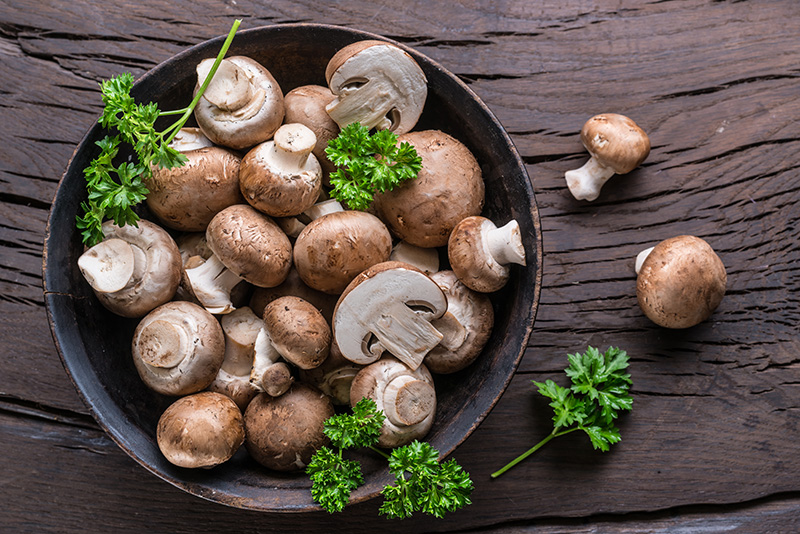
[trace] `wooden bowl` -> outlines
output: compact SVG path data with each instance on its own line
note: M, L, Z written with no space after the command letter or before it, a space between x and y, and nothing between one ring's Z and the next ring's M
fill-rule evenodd
M94 143L106 134L100 126L95 124L78 146L59 185L51 210L44 248L44 294L52 333L65 368L97 421L125 452L157 476L197 496L236 507L268 511L297 512L319 509L310 496L310 483L305 473L283 474L269 471L252 461L243 448L227 463L209 470L187 470L168 463L157 447L155 436L158 417L174 399L152 392L141 383L130 357L130 341L137 321L118 317L103 308L78 270L77 259L84 249L74 221L86 196L83 170L99 152ZM524 353L537 308L542 275L542 245L539 218L532 189L525 167L506 132L484 103L455 76L430 59L398 43L422 66L429 83L429 94L423 115L415 130L438 128L465 143L481 164L486 185L485 215L499 225L516 218L520 225L526 249L527 267L514 266L511 280L503 290L492 295L496 316L495 329L481 357L468 368L456 374L437 377L438 405L436 421L426 440L446 457L481 423L505 390ZM308 84L325 85L324 73L327 62L337 50L357 40L385 38L369 33L331 26L312 24L288 24L239 31L228 54L249 56L268 68L286 92L297 86ZM195 80L195 65L204 58L215 57L223 41L222 36L190 48L149 71L134 86L133 94L137 101L157 101L161 109L177 109L189 103ZM374 497L392 478L383 459L367 452L358 456L363 466L366 483L353 494L352 503Z

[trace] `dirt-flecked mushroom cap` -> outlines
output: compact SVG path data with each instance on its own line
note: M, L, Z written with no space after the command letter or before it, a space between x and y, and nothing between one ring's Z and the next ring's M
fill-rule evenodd
M432 373L441 374L454 373L470 365L479 355L489 338L494 324L494 312L488 295L471 290L458 280L454 272L447 270L432 274L431 277L445 293L448 305L446 313L440 318L432 321L433 326L443 334L443 340L426 355L424 363Z
M299 123L283 124L275 133L274 139L260 144L249 151L243 159L239 176L240 189L246 201L260 211L273 217L286 217L298 215L312 206L318 199L322 185L322 169L312 151L316 143L316 138L312 130Z
M374 40L358 41L343 48L331 58L325 73L329 88L336 97L326 108L329 115L342 128L356 121L370 129L387 129L399 134L410 131L416 124L422 112L427 96L427 81L423 71L410 55L398 47L386 42Z
M408 142L414 146L422 160L422 168L416 179L404 182L390 191L376 195L373 205L376 213L386 224L394 235L413 245L427 248L444 246L454 226L465 217L480 214L484 205L485 188L479 164L468 148L454 137L437 130L425 130L410 133L400 136L399 142Z
M413 370L394 358L387 356L363 368L352 381L350 392L351 407L365 397L374 400L378 409L383 411L386 416L378 443L380 447L398 447L409 443L415 439L423 439L433 424L436 408L436 394L432 378L426 367L422 365Z
M309 369L317 367L328 357L331 341L331 330L320 311L307 301L295 296L285 296L272 301L265 308L263 318L264 324L277 351L289 362L302 369Z
M243 417L239 409L231 399L221 394L210 392L202 392L177 399L160 417L157 428L157 440L160 450L168 460L175 465L188 468L209 468L220 464L230 459L243 443L245 439Z
M250 58L242 56L233 56L222 60L214 77L201 98L194 112L198 125L205 135L216 144L235 149L242 149L254 146L269 139L281 124L284 116L283 94L279 85L266 68ZM198 80L195 93L207 76L213 64L214 59L205 59L197 67Z
M157 308L142 319L135 329L132 341L132 355L135 366L143 382L154 391L166 395L185 395L205 389L212 383L222 364L225 353L225 343L223 331L215 317L198 305L183 301L168 302Z
M163 225L173 229L191 232L204 231L215 214L228 206L245 202L239 190L239 178L240 158L229 150L219 147L209 147L184 152L188 160L184 165L168 169L153 165L152 176L145 182L150 192L146 200L148 207Z
M293 253L295 267L304 283L310 287L329 294L340 294L353 278L372 265L388 260L392 247L391 235L385 225L376 217L370 213L357 211L341 211L327 214L310 222L296 239Z
M95 294L103 306L114 313L129 318L142 317L158 306L167 302L173 298L181 281L182 267L180 252L173 238L159 226L146 220L138 220L138 226L128 225L120 227L109 221L102 224L106 240L116 239L128 243L128 248L117 243L129 261L128 251L133 253L133 270L122 288L111 292L101 291L93 287ZM90 285L102 287L103 270L111 263L107 257L105 260L90 262L79 260L79 266L86 276L93 279ZM121 281L117 280L111 283L112 288L118 286ZM123 268L128 271L130 264Z
M262 393L252 400L244 415L247 449L254 460L268 468L280 471L297 471L305 469L314 453L329 441L323 432L324 421L335 414L331 400L320 391L303 384L296 383L284 394L278 397L273 397Z
M437 284L421 271L411 265L390 261L373 266L357 276L341 295L334 312L333 327L334 339L344 357L357 364L366 365L379 359L387 351L412 369L419 367L425 355L443 339L443 335L431 325L431 321L442 316L447 309L447 302L444 294Z
M292 248L288 238L272 219L248 205L240 204L225 208L213 218L206 231L207 245L228 269L255 286L262 287L273 287L283 282L288 274L292 260Z
M677 329L691 327L707 319L719 305L725 293L727 278L724 264L708 243L697 237L684 235L667 239L656 245L642 263L638 274L636 291L639 305L648 318L660 326Z
M565 177L570 191L576 199L592 201L598 197L602 186L615 174L627 174L640 165L650 153L650 142L646 133L631 119L623 115L608 113L592 117L583 126L580 137L583 144L592 157L582 168L566 172Z
M525 254L518 223L514 220L499 228L490 220L481 216L474 216L463 219L454 229L448 243L448 256L452 269L463 284L476 291L489 293L498 290L506 284L510 276L509 264L526 265Z
M325 110L326 106L335 99L335 95L326 87L315 85L306 85L291 90L284 96L285 112L284 123L299 123L304 125L314 132L317 142L312 152L320 163L325 177L336 168L327 157L325 150L329 142L339 134L340 129L338 125Z

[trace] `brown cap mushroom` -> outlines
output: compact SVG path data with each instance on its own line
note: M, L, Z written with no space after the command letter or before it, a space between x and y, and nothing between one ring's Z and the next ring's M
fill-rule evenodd
M686 235L682 235L665 240L656 245L642 262L638 273L636 291L639 305L648 318L660 326L677 329L691 327L707 319L718 306L724 295L727 282L727 275L722 261L707 242L697 237Z
M427 248L444 246L454 226L465 217L480 214L484 203L485 188L479 164L468 148L455 138L438 130L424 130L401 135L398 141L412 144L422 160L422 168L416 179L407 181L387 192L375 195L374 208L376 213L386 224L394 235L413 245Z
M448 256L452 269L462 283L471 289L481 292L491 292L501 289L507 282L510 275L509 264L526 265L525 253L518 224L514 219L498 229L491 220L481 216L472 216L464 219L455 226L448 243Z
M242 56L233 56L222 60L214 77L207 87L196 107L194 113L198 125L205 135L216 144L235 149L243 149L268 140L282 123L284 115L283 94L278 84L266 68L250 58ZM199 89L209 73L215 59L205 59L197 67L198 79L195 92Z
M494 314L491 302L486 294L473 291L460 282L453 271L445 270L430 275L444 292L447 299L447 312L440 318L432 321L432 325L444 335L443 340L426 355L424 363L432 373L445 374L454 373L470 365L479 355L489 338L494 324Z
M265 307L263 318L265 327L275 348L286 360L302 369L310 369L319 366L328 357L331 341L331 330L320 311L307 301L295 296L285 296L274 300Z
M304 125L314 132L317 142L312 152L320 163L325 177L336 168L330 161L325 153L328 142L335 138L339 133L340 129L337 123L331 119L325 108L336 98L329 88L316 85L305 85L291 90L284 96L285 112L284 123L299 123Z
M304 283L310 287L331 294L340 294L352 279L368 267L387 260L391 254L392 242L388 229L377 217L366 212L354 211L341 211L327 214L310 222L296 239L293 253L295 267Z
M427 97L427 81L421 68L409 54L393 44L375 40L367 40L354 43L339 50L330 60L325 73L329 88L336 97L326 108L329 115L342 128L356 121L369 129L387 129L399 134L410 131L415 125L421 114Z
M247 449L254 460L268 468L280 471L296 471L304 469L317 449L329 442L323 431L325 420L334 415L334 408L329 398L317 390L303 384L296 383L284 394L277 398L262 393L250 402L244 416Z
M153 165L151 177L145 183L150 192L146 198L147 206L163 225L173 229L193 232L204 231L215 214L230 205L242 203L243 199L239 187L240 158L229 150L219 147L209 147L188 151L183 154L189 159L184 165L168 169Z
M428 432L433 424L436 408L436 395L432 377L423 364L413 371L397 359L390 357L385 357L361 369L353 380L350 389L350 401L352 407L363 398L371 398L386 416L378 443L380 447L397 447L407 444L416 439L422 439Z
M627 174L640 165L650 153L650 142L646 133L631 119L620 114L608 113L591 117L584 125L580 134L582 143L592 157L583 167L566 172L565 177L570 191L576 199L592 201L598 197L602 186L615 174Z
M322 187L322 169L315 156L311 153L317 141L313 131L300 123L282 125L275 133L274 139L260 144L249 151L243 159L239 176L241 191L248 203L263 213L275 217L285 217L298 215L312 206L316 202Z
M224 359L215 379L207 388L211 391L221 393L231 398L242 411L247 405L260 391L250 381L254 358L254 350L256 339L263 325L263 321L256 316L250 308L245 306L237 309L231 313L223 316L220 320L225 339Z
M79 268L103 306L114 313L124 317L135 318L143 316L158 306L167 302L173 298L181 281L182 267L179 250L174 240L164 229L146 220L139 220L137 226L130 225L118 226L110 221L103 223L104 241L85 252L78 262ZM112 239L112 244L102 244Z
M135 366L143 382L154 391L167 395L185 395L205 389L212 383L222 364L225 353L225 343L223 331L215 317L198 305L183 300L167 303L155 309L142 319L135 329L132 341L132 355Z
M209 468L229 460L239 448L245 440L243 417L238 407L229 397L213 392L202 392L177 399L160 417L157 428L157 441L159 448L169 462L180 467L191 468Z

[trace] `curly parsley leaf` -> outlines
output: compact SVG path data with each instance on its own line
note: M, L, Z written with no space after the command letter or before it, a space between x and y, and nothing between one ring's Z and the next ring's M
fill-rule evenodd
M494 478L500 475L535 452L553 438L578 430L586 433L595 449L606 451L614 444L621 440L620 430L613 423L620 413L632 410L633 400L629 393L629 389L632 384L631 376L625 372L629 364L627 352L614 347L609 347L604 354L594 347L589 347L583 354L568 354L569 366L564 370L571 382L570 387L561 387L551 380L543 382L534 382L540 394L551 399L550 405L554 411L552 432L533 447L490 476Z
M337 170L329 175L332 187L331 196L337 200L346 204L351 209L366 210L372 202L374 194L389 191L404 181L416 178L421 168L421 159L412 144L405 142L399 144L397 135L387 130L380 130L371 135L367 128L358 123L352 123L341 130L339 136L329 142L325 152L333 164L337 166Z

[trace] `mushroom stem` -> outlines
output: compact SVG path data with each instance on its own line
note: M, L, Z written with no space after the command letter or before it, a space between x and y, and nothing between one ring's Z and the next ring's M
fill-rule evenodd
M140 330L139 339L147 339L147 344L142 346L140 350L142 361L153 367L167 369L172 368L181 363L185 356L191 352L190 345L191 341L185 329L180 326L166 320L159 319L144 324Z
M245 71L230 60L223 59L220 63L217 71L203 95L206 99L220 109L227 111L239 110L254 98L252 85ZM199 81L206 79L214 63L214 59L207 59L200 62L196 69Z
M427 274L431 274L439 271L439 254L437 249L433 248L424 248L413 245L404 240L400 240L393 248L389 260L407 263L421 270Z
M256 388L274 397L280 396L288 390L293 381L290 370L287 364L281 360L281 356L274 346L266 328L262 327L256 339L254 349L254 358L250 381Z
M379 356L385 349L413 370L421 364L425 355L443 339L443 334L433 327L429 320L419 315L403 302L395 301L388 304L374 322L373 332L379 342L370 348L372 355Z
M649 255L654 249L656 247L649 247L638 254L635 261L635 273L638 275L644 262Z
M185 271L195 296L207 311L213 314L224 314L229 313L235 309L230 297L231 289L243 280L232 271L226 268L216 255L212 254L203 264Z
M613 168L602 165L595 157L591 157L582 167L565 172L565 177L569 190L576 199L592 201L598 197L602 187L615 173Z
M248 307L242 307L233 312L222 317L220 321L225 337L225 355L221 369L235 376L249 375L253 365L254 344L262 322Z
M303 213L312 220L315 220L327 214L341 211L345 211L340 202L334 199L328 199L316 203Z
M84 277L94 290L101 293L112 293L123 289L128 283L134 274L135 254L133 247L126 241L116 238L105 240L90 248L79 257L78 264L80 270Z
M521 265L526 265L526 261L524 248L521 237L518 222L512 219L510 222L499 228L492 229L487 232L487 242L491 255L496 261L502 265L513 263Z
M435 403L435 392L432 385L412 375L400 375L390 381L386 387L384 393L383 403L387 418L395 425L409 426L419 424L434 411Z
M292 124L286 124L277 130L274 137L274 146L273 150L274 164L283 170L290 172L297 169L302 169L305 165L309 155L312 153L316 143L316 137L312 130L301 124L296 123Z

